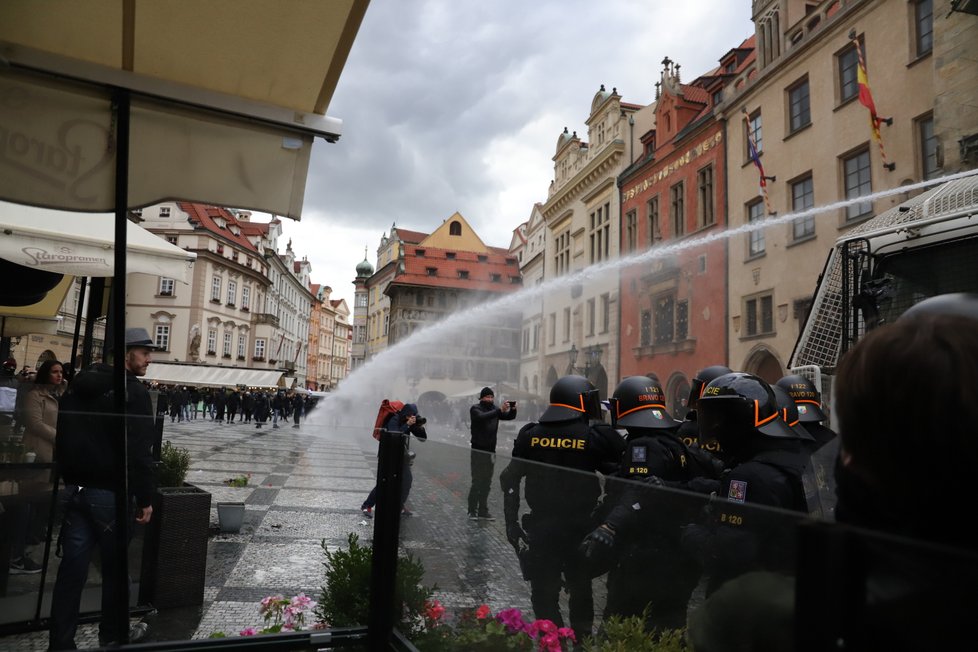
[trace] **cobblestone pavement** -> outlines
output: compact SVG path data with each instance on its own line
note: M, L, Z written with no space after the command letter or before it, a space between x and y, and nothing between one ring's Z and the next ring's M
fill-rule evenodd
M356 532L364 544L371 540L373 521L365 519L358 508L375 483L376 443L361 429L316 425L316 416L296 430L288 423L274 430L269 423L260 429L249 423L224 424L204 419L165 424L164 439L191 451L192 465L186 481L212 493L211 520L204 602L200 608L161 610L144 618L150 626L148 640L205 638L217 630L233 634L248 626L260 626L259 601L267 595L305 593L317 600L323 583L323 539L330 550L347 547L347 533ZM469 521L466 515L469 469L468 436L429 428L430 442L415 444L414 484L408 503L415 515L401 519L401 548L422 559L426 570L425 584L437 586L436 596L450 609L488 604L494 611L511 606L529 610L529 587L519 576L515 557L505 538L502 521ZM215 506L220 501L245 502L245 523L239 534L220 533ZM46 633L38 633L0 638L0 650L45 649ZM82 625L76 642L82 647L95 645L95 625ZM230 488L222 480L241 474L252 474L248 487ZM494 477L489 511L502 516L501 497ZM505 461L497 460L496 477Z

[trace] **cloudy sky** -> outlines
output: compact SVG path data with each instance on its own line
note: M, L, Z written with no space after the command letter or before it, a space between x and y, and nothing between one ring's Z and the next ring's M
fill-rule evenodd
M327 114L344 120L343 135L336 145L318 141L314 145L302 222L285 221L285 235L292 238L294 252L311 260L314 281L333 287L333 298L345 298L352 306L354 268L368 246L368 258L374 264L379 238L393 224L428 233L458 210L489 245L508 247L513 228L527 219L534 202L546 200L556 140L565 126L583 135L591 101L601 84L617 88L624 102L651 104L665 55L678 62L687 81L716 67L718 58L753 33L749 0L674 3L661 0L555 0L536 2L521 0L371 0Z

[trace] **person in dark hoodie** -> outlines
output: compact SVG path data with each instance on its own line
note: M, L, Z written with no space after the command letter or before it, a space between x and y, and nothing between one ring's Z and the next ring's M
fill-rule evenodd
M99 641L102 646L124 643L119 635L129 623L120 622L113 603L127 577L120 577L116 560L127 551L119 548L116 521L116 490L121 484L121 470L115 461L121 456L117 437L120 424L114 415L113 368L104 364L96 364L76 376L63 397L59 411L55 453L59 471L65 483L63 516L60 538L63 553L52 598L49 646L51 650L76 649L74 638L76 632L81 598L93 550L97 547L101 555L102 597ZM154 461L152 451L154 436L153 416L150 395L138 377L145 375L151 360L151 352L158 349L144 328L129 328L125 335L126 398L125 419L130 518L139 524L147 524L152 516L152 498L155 491ZM130 640L140 637L145 629L130 630Z
M470 459L471 485L468 497L468 516L470 520L484 519L494 520L488 510L487 502L493 473L499 420L514 420L516 416L515 402L506 401L501 408L494 405L494 391L489 387L484 387L480 393L479 402L470 408L471 455Z
M413 455L410 450L410 434L422 441L427 440L427 434L424 427L425 419L419 420L419 413L416 404L409 403L404 405L397 413L391 415L382 427L389 432L395 432L405 435L404 440L405 450L401 500L402 506L402 515L407 516L414 514L405 506L413 483L413 475L410 469ZM372 511L376 503L377 486L375 485L361 506L361 512L368 518L372 518Z

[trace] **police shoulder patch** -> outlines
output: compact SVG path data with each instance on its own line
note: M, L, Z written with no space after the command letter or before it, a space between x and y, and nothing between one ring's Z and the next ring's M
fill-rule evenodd
M746 499L747 487L747 482L742 480L731 480L729 485L727 498L731 501L742 503L744 503Z
M648 460L647 451L647 447L643 445L633 446L631 449L631 463L644 463Z

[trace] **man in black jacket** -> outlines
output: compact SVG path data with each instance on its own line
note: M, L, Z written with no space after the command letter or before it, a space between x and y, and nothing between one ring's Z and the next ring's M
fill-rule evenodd
M77 375L61 400L56 440L56 460L65 484L64 518L60 536L63 553L52 598L49 650L75 649L74 637L77 628L80 603L93 550L98 547L102 562L102 617L98 640L102 646L120 643L118 634L127 624L118 622L119 611L113 604L127 577L119 577L117 559L127 554L118 544L116 513L116 489L121 485L122 475L117 460L122 459L118 441L119 423L114 413L113 370L109 365L97 364ZM138 377L145 375L151 360L151 351L158 349L144 328L126 329L126 412L124 425L127 447L130 519L146 525L152 517L152 499L155 489L152 448L154 440L153 414L149 393ZM140 632L130 630L130 638L135 639Z
M470 408L471 455L470 464L472 482L468 497L468 516L470 520L484 519L494 520L488 510L487 502L493 473L498 424L500 420L511 420L516 418L515 403L506 401L501 409L494 404L494 394L491 388L485 387L481 390L479 402Z

